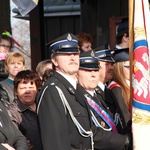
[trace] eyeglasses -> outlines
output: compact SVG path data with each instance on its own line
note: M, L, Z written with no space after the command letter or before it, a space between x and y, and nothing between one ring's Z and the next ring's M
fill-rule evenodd
M129 69L130 67L131 66L124 65L125 68Z
M1 47L3 47L8 50L12 47L9 46L4 44L0 44Z

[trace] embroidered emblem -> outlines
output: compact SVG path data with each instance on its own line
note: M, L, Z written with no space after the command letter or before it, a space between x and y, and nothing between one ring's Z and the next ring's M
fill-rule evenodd
M91 51L90 55L93 57L95 57L95 55L94 51Z
M90 97L90 95L88 94L84 94L85 97Z
M72 41L72 38L70 34L68 34L67 39L68 41Z
M74 89L70 87L69 86L69 90L71 94L75 94Z

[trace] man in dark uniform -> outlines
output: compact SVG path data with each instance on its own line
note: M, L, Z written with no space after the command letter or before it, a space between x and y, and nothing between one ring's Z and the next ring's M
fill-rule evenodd
M113 65L115 62L111 56L111 51L108 49L100 50L102 49L97 48L95 49L94 50L96 55L98 59L100 64L99 75L99 81L98 85L99 89L99 94L100 94L102 99L107 103L110 104L114 104L111 102L113 102L110 97L110 96L109 92L107 95L106 91L107 90L106 86L107 88L107 83L111 81L113 77Z
M99 87L97 91L100 98L104 100L108 107L110 111L113 115L114 120L116 120L116 122L118 130L119 133L124 134L130 132L130 128L126 125L123 115L124 112L122 112L119 106L118 102L115 97L112 93L107 87L107 83L108 83L112 80L113 76L113 65L115 62L113 58L110 50L108 49L101 50L98 48L96 48L95 51L97 57L99 61L101 68L100 66L99 73L99 80L98 87Z
M86 99L85 102L86 100L89 109L92 115L91 116L93 123L94 124L100 129L99 132L101 132L101 138L100 136L98 140L101 141L101 146L97 147L97 144L95 144L95 148L98 149L109 149L114 150L112 149L118 150L124 149L120 147L123 145L121 144L123 140L123 135L119 134L117 130L117 128L114 121L113 120L113 116L109 109L108 110L107 105L103 99L98 98L97 87L99 80L99 64L98 60L94 55L94 51L88 51L90 52L85 52L81 54L80 55L80 67L77 75L78 79L78 84L76 92L78 93L77 97L75 97L79 100L80 99ZM95 135L94 137L94 143L97 138ZM127 136L125 135L124 135L125 138ZM114 137L115 138L110 138L110 137ZM127 149L129 148L127 147L126 147Z
M77 80L76 78L79 67L79 55L78 44L76 36L72 35L73 34L68 33L53 41L50 45L50 50L52 50L52 60L55 70L54 74L47 82L41 90L37 98L38 102L37 110L42 142L43 150L85 150L97 148L97 149L110 150L108 149L115 150L120 150L124 148L124 146L129 144L129 140L128 140L127 136L120 136L120 141L119 143L116 141L115 145L111 144L112 140L116 138L116 133L114 136L110 136L106 139L102 138L105 133L107 138L107 133L93 125L92 124L90 114L88 108L84 99L78 99L78 92L75 91L77 84ZM107 144L102 145L103 141L107 141ZM93 136L94 138L94 148L93 145Z
M78 149L83 150L92 148L92 131L90 131L90 126L89 117L86 109L84 109L80 103L76 101L75 96L75 91L77 82L76 75L78 71L79 67L79 53L78 42L76 37L70 33L68 33L51 42L50 47L50 51L52 51L52 58L53 66L55 69L54 75L49 79L45 85L41 90L38 99L38 103L37 110L40 129L43 148L43 150L73 150Z

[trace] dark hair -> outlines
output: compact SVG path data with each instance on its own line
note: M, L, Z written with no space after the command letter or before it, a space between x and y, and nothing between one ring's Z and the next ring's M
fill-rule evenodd
M90 42L92 45L93 41L92 38L90 34L84 33L80 32L82 33L79 33L76 35L78 39L78 44L80 48L82 47L84 42Z
M39 89L40 85L40 79L37 73L33 71L29 70L25 70L18 72L16 76L15 75L14 84L14 91L18 91L17 90L19 83L21 83L21 82L25 84L26 84L30 82L32 85L35 81L35 83L37 90Z
M118 32L117 36L116 37L116 43L118 44L122 43L122 39L125 34L126 34L126 37L129 37L129 35L128 31L121 31L123 32Z
M53 74L54 70L52 69L49 69L45 70L45 71L42 77L42 82L45 83Z
M126 37L129 37L129 34L128 29L129 31L128 26L128 16L127 18L123 18L121 22L118 26L116 39L116 43L118 44L122 43L122 39L125 34L126 34Z
M44 66L46 66L48 64L52 64L52 61L49 59L45 59L47 60L40 61L36 67L36 71L40 77L41 76L42 76L44 72L43 71Z
M12 47L12 40L9 36L5 35L1 34L3 35L0 35L0 42L3 40L5 40L9 42L10 42L10 47Z

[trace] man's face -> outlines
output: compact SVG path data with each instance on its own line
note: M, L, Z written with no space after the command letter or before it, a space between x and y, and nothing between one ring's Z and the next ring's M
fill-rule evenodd
M111 80L113 76L113 63L109 62L99 61L100 65L99 74L100 78L100 82L105 83Z
M99 71L98 70L96 71L85 70L79 69L77 77L78 77L78 83L84 88L89 91L93 91L97 86L99 81Z
M78 71L79 67L79 53L75 54L57 54L53 59L52 57L52 62L54 63L56 70L61 72L67 75L74 77Z

